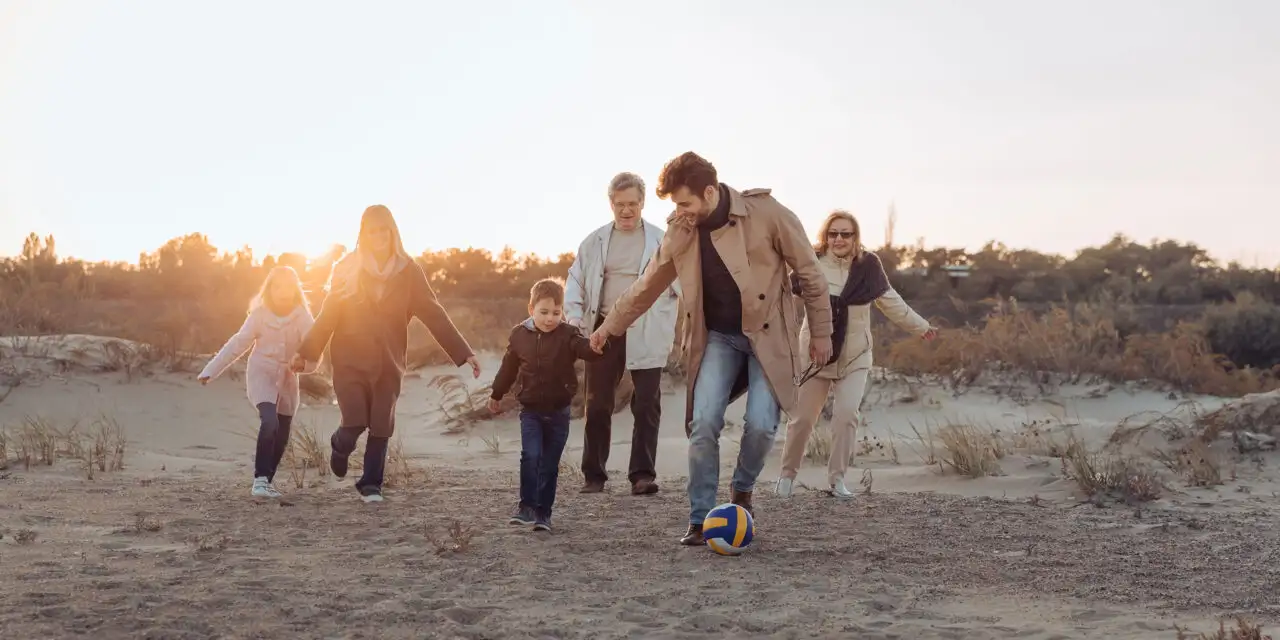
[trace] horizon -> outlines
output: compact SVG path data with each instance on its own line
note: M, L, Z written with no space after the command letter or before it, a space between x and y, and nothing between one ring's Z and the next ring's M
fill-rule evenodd
M506 246L493 250L483 247L470 246L435 248L416 250L406 246L406 250L411 257L416 258L453 251L483 251L495 260L505 251L509 250L518 258L531 258L550 263L556 262L560 256L575 256L574 250L547 254L522 250L513 246ZM286 248L278 252L263 252L250 247L255 265L261 265L268 256L277 259L286 254L305 256L309 269L312 262L327 256L334 248L340 245L348 252L354 250L354 246L334 242L327 250L312 254ZM164 244L141 252L132 259L116 260L93 260L63 253L57 248L60 244L54 235L55 253L58 261L77 261L87 264L125 264L129 266L139 266L142 253L154 255ZM1076 258L1082 250L1102 247L1120 234L1113 234L1104 242L1099 242L1062 253L1042 251L1033 247L1019 247L1005 244L1004 249L1010 252L1031 251L1048 256L1057 256L1069 261ZM1265 270L1280 271L1280 265L1250 264L1220 258L1204 247L1196 245L1207 254L1208 258L1219 267L1228 268L1232 263L1249 270ZM1149 247L1159 243L1172 241L1184 246L1190 246L1196 243L1172 238L1157 238L1147 241L1125 236L1126 241ZM233 256L243 247L224 247L218 245L206 236L211 247L217 251L217 258ZM970 256L979 251L965 247L949 247L925 242L925 251L941 248L951 250L960 249ZM915 243L894 242L893 248L912 250ZM21 251L11 254L0 253L0 260L21 258ZM870 251L884 249L883 245L871 245L863 245ZM176 240L191 234L203 234L193 231L169 239ZM44 241L49 236L39 235L39 240ZM990 242L1001 243L996 238ZM29 232L24 241L33 233Z
M335 244L352 247L361 210L375 202L390 206L414 254L469 247L550 257L575 251L582 237L610 219L604 190L614 173L633 170L647 181L645 219L661 227L671 207L652 193L661 164L688 149L709 158L734 188L768 187L812 232L829 210L844 207L859 217L867 246L881 246L890 204L898 213L894 245L978 249L989 240L1066 257L1120 233L1143 245L1154 239L1196 244L1219 262L1274 269L1280 262L1280 141L1279 43L1265 29L1280 20L1280 5L1261 0L1105 3L1095 0L1063 7L994 0L960 7L926 4L778 7L763 1L650 4L643 12L569 1L455 6L402 3L350 8L335 4L230 2L211 7L150 1L128 3L0 0L0 216L0 254L17 255L28 232L55 236L61 255L93 262L131 262L176 237L198 231L223 252L250 245L257 257L295 251L314 258ZM750 45L768 37L772 50Z

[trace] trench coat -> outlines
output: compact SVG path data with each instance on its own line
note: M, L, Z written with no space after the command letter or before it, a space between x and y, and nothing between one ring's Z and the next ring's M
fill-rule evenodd
M798 341L799 324L793 304L790 270L798 275L811 337L830 338L832 330L828 283L799 218L771 195L771 189L749 189L741 192L729 187L729 223L711 233L712 243L740 289L742 304L742 326L780 407L790 413L798 396L796 382L803 360ZM621 296L601 326L611 335L621 335L677 278L681 287L680 312L684 318L681 355L687 374L685 429L688 434L692 417L694 391L708 335L703 312L701 258L696 226L672 214L657 254L633 286ZM731 401L747 391L745 367L733 387Z

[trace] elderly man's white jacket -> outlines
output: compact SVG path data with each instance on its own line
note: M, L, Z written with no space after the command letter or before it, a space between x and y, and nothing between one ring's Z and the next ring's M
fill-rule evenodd
M613 227L612 221L590 234L580 245L568 274L565 290L565 311L567 320L580 325L585 333L591 333L602 312L607 315L609 309L598 309L604 280L604 266ZM626 367L630 370L660 368L665 366L673 346L679 301L679 284L675 283L628 330L626 336ZM658 249L664 234L662 229L642 219L645 242L638 272L642 273Z

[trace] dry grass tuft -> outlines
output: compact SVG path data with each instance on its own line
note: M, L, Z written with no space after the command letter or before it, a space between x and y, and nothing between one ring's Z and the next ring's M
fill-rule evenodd
M21 545L28 545L34 543L37 538L37 533L31 529L21 529L13 536L16 542Z
M926 466L938 465L940 473L943 471L942 464L938 456L932 427L925 423L926 434L922 435L914 423L909 421L909 425L916 437L917 444L910 444L908 445Z
M36 465L52 466L62 459L79 461L87 479L93 480L98 472L123 471L127 442L123 429L113 417L104 413L93 420L87 433L81 430L79 421L61 427L43 416L25 416L17 429L16 438L9 429L0 430L0 468L7 468L10 452L16 453L16 458L27 470Z
M298 378L300 390L306 397L312 400L319 400L328 401L334 398L334 393L332 381L327 377L320 373L301 374Z
M154 533L163 529L163 523L156 517L141 513L136 515L133 531L139 533L149 532Z
M1109 499L1123 501L1128 505L1155 500L1161 496L1163 485L1152 469L1146 464L1131 456L1125 456L1112 452L1092 452L1081 440L1069 435L1061 461L1063 475L1074 481L1084 494L1095 504L1102 505Z
M1031 373L1032 381L1043 388L1049 377L1040 372L1061 373L1064 381L1075 383L1092 374L1119 381L1163 380L1185 391L1233 397L1280 387L1280 380L1270 371L1238 368L1211 350L1204 328L1198 324L1181 322L1165 333L1123 333L1116 324L1121 309L1085 304L1054 308L1040 315L1023 309L1015 303L1003 303L990 314L981 328L942 329L940 339L927 344L914 338L893 344L883 360L887 367L906 375L941 375L957 390L969 387L985 372L996 367Z
M1228 629L1225 620L1219 620L1219 626L1216 632L1209 634L1202 633L1192 636L1188 629L1175 625L1176 635L1176 640L1272 640L1272 636L1264 634L1261 626L1251 622L1242 617L1238 617L1235 621L1235 626Z
M502 442L500 436L496 431L492 431L489 435L483 436L481 439L487 453L494 455L500 455Z
M472 540L477 533L477 529L471 526L463 525L459 520L453 520L443 536L434 533L428 528L423 535L429 543L433 546L437 555L443 555L451 553L464 553L470 549Z
M823 424L814 425L813 430L805 446L805 459L820 465L825 465L829 462L833 447L832 435L827 425Z
M230 543L230 538L226 533L219 532L205 535L199 535L188 541L197 553L220 552L226 550Z
M1218 454L1211 449L1209 445L1198 439L1191 439L1181 446L1171 450L1165 449L1155 449L1151 455L1171 471L1181 477L1190 487L1214 487L1222 484L1222 462Z
M579 464L577 464L562 458L558 464L560 480L570 480L580 482L585 481L585 476Z
M942 445L941 464L960 474L973 478L1000 474L999 460L1005 456L1004 446L997 434L990 430L966 424L949 423L940 429L938 435Z

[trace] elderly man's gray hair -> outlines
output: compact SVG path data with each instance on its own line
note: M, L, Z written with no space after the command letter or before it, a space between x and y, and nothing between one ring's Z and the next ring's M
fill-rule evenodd
M615 194L619 192L633 187L637 188L642 202L645 196L645 184L642 178L634 173L626 172L622 172L613 177L609 184L608 195L611 201Z

